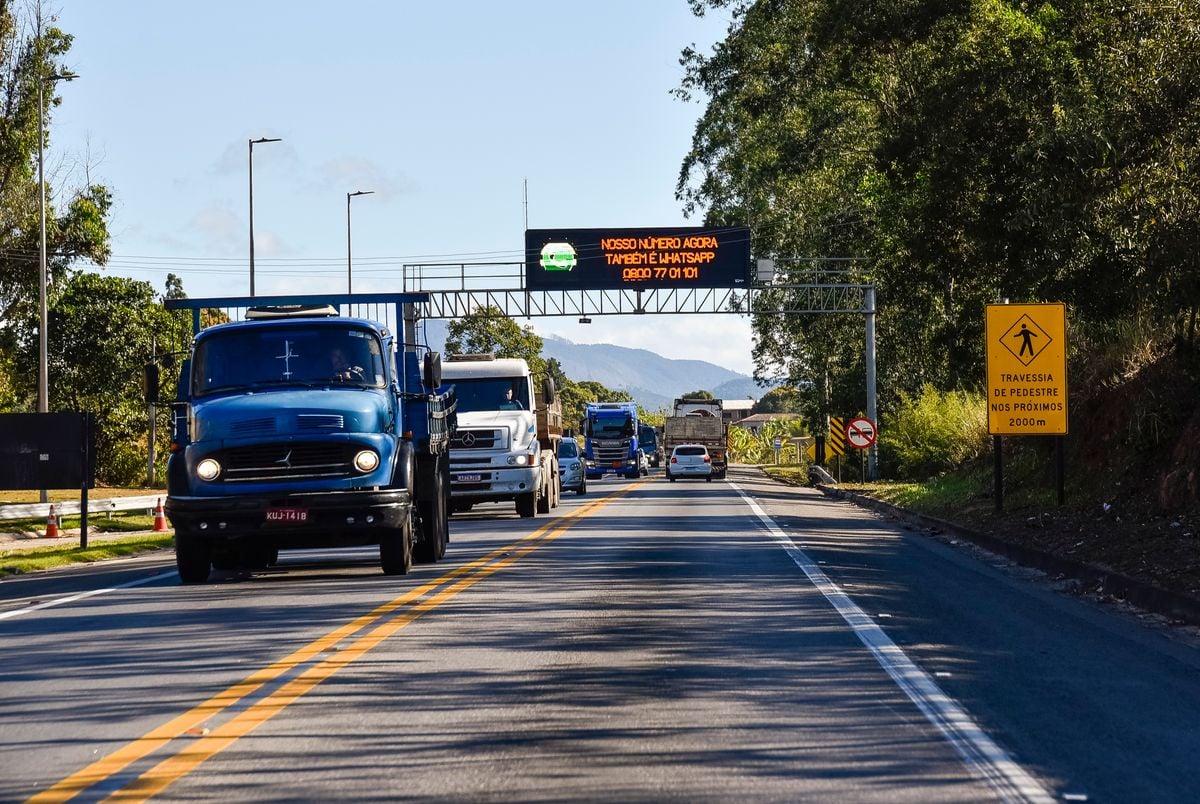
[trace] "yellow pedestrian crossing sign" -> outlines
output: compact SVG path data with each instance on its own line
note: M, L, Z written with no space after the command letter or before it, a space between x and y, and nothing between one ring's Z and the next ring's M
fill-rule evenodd
M1064 304L996 304L986 306L985 330L987 367L988 424L990 435L1066 435L1068 420L1066 362L1067 352Z

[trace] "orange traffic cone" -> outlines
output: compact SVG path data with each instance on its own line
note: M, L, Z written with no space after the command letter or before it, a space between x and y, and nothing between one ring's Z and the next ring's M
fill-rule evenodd
M56 511L55 505L51 504L47 520L45 538L56 538L60 537L58 522L58 517Z
M158 498L156 506L154 510L154 519L153 532L165 532L169 530L162 504L161 498Z

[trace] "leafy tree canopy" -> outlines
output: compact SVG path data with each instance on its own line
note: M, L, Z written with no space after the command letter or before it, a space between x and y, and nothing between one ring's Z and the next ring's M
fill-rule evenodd
M1200 81L1200 4L1150 0L1048 3L987 1L691 0L696 14L718 8L732 19L726 37L708 54L686 49L679 97L705 103L676 187L686 212L713 226L751 221L757 256L780 258L782 278L796 284L820 280L871 282L877 287L880 407L897 409L902 393L916 396L927 383L942 391L976 387L983 381L983 306L1006 297L1016 302L1065 301L1074 328L1105 331L1124 318L1150 319L1159 329L1193 343L1200 297ZM797 378L808 414L862 407L864 381L862 319L858 316L782 316L763 312L754 319L756 376ZM788 290L773 290L756 300L756 309L777 309L789 303ZM788 262L795 257L858 257L862 263Z
M544 375L547 371L546 361L540 355L544 340L534 333L531 326L522 327L497 307L487 306L475 310L462 318L449 322L446 349L449 354L468 354L489 353L499 357L525 359L535 375Z

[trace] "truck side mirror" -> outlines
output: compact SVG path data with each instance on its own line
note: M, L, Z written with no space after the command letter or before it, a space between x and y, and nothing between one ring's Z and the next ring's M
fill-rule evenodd
M159 367L156 362L151 361L144 364L143 385L143 391L144 401L149 405L155 404L158 400L160 379L160 372Z
M554 379L548 376L542 380L542 394L544 403L548 405L554 403L556 396L556 389Z
M423 366L423 383L426 388L432 392L442 385L442 367L441 354L438 352L430 351L425 354Z
M180 363L180 373L178 382L177 397L177 401L187 401L190 397L191 370L192 362L191 358L184 358Z

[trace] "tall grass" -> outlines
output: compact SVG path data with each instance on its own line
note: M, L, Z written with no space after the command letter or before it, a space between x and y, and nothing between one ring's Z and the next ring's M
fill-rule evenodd
M880 442L881 460L892 475L900 479L921 480L954 468L981 455L988 447L986 400L982 394L966 391L942 392L927 384L916 399L904 393L894 418L881 428Z

